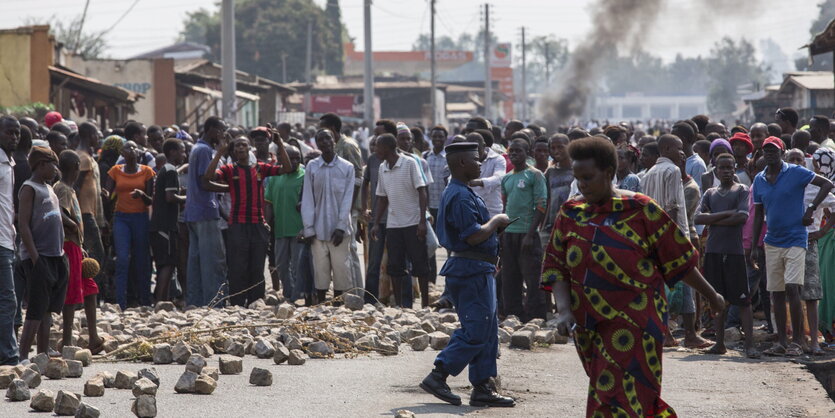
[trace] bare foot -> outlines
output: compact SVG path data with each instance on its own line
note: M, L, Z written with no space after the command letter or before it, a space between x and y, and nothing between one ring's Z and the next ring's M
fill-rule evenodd
M698 349L710 347L714 342L703 338L697 335L696 335L691 338L685 338L684 343L684 347L689 348Z
M717 343L708 349L703 352L704 354L719 355L726 354L727 350L724 344Z

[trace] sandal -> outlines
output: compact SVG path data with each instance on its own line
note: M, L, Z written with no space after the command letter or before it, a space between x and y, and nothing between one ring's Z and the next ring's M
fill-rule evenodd
M774 344L773 346L763 351L763 354L769 356L781 357L786 355L786 348L779 344Z
M814 348L816 349L811 350L811 354L814 356L822 356L826 355L826 353L822 348L818 347Z
M785 352L785 356L790 357L797 357L802 355L803 353L802 347L796 343L790 343L786 349Z
M757 359L761 358L761 354L757 349L753 348L749 351L745 351L745 354L747 358L752 359Z

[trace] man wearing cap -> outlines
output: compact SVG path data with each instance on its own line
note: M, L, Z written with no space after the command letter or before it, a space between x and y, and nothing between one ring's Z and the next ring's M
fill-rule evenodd
M778 342L764 353L768 355L798 356L802 354L803 334L803 315L800 296L805 274L805 255L808 237L806 226L812 223L814 211L834 186L829 180L803 167L785 163L782 159L785 148L781 139L769 136L763 143L763 153L767 168L755 176L753 193L754 207L753 237L759 237L765 216L768 221L768 228L764 240L764 247L766 264L767 290L773 294L773 308L778 336ZM813 201L804 207L804 189L810 183L820 188ZM791 309L793 342L788 345L786 329L786 302L787 298ZM753 247L749 264L757 268L756 259L760 249Z
M515 399L497 394L491 379L497 376L496 354L498 349L497 328L496 290L494 276L498 251L497 233L511 223L507 215L499 214L490 218L485 203L467 184L480 176L480 165L478 161L477 144L464 142L451 144L445 148L451 179L442 196L438 211L437 229L440 243L451 253L439 274L446 276L446 284L461 321L461 327L455 331L448 345L436 358L433 371L421 382L420 387L437 398L454 405L461 405L461 398L452 392L446 382L448 375L456 376L469 365L469 379L473 387L469 405L510 407L515 406Z
M741 132L737 132L728 140L732 147L732 152L736 162L736 170L735 172L740 182L750 188L751 182L751 177L747 171L748 163L748 157L754 150L753 144L748 134Z

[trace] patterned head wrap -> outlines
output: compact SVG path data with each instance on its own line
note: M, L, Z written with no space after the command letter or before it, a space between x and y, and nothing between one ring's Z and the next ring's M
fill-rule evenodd
M407 133L411 136L411 132L409 128L405 123L401 122L397 122L396 127L398 136L403 133Z
M831 180L835 180L835 151L825 147L819 147L812 156L817 165L821 175Z
M111 135L104 140L102 147L102 151L113 150L117 152L117 153L121 153L122 147L126 141L123 137L116 135Z

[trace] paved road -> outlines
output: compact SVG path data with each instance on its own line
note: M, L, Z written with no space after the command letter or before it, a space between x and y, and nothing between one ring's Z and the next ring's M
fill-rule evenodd
M582 417L584 412L587 381L571 344L525 352L505 348L499 365L506 391L520 400L515 409L483 409L466 406L466 399L469 389L465 373L449 381L454 390L465 397L465 406L456 407L440 403L415 386L430 369L435 352L413 352L406 348L400 355L391 357L367 356L354 359L310 360L303 366L274 365L271 360L261 360L248 356L244 360L244 373L236 376L221 376L216 392L209 396L174 393L173 387L184 365L157 366L162 382L157 398L160 417L245 417L268 416L304 417L359 417L390 416L400 409L408 409L419 415L434 416L466 415L487 416ZM783 361L751 361L738 356L714 357L689 352L670 350L664 356L664 398L684 417L764 417L835 416L835 406L812 375L797 364ZM130 417L131 393L126 390L107 389L104 397L82 399L101 409L103 417ZM137 370L148 365L133 363L97 363L85 369L84 378L55 381L45 380L41 386L55 391L63 388L82 393L84 381L98 371ZM274 373L274 385L270 387L253 387L248 384L248 374L253 366L267 367ZM0 417L31 416L27 402L13 403L3 400L0 404ZM216 367L216 356L208 363Z

